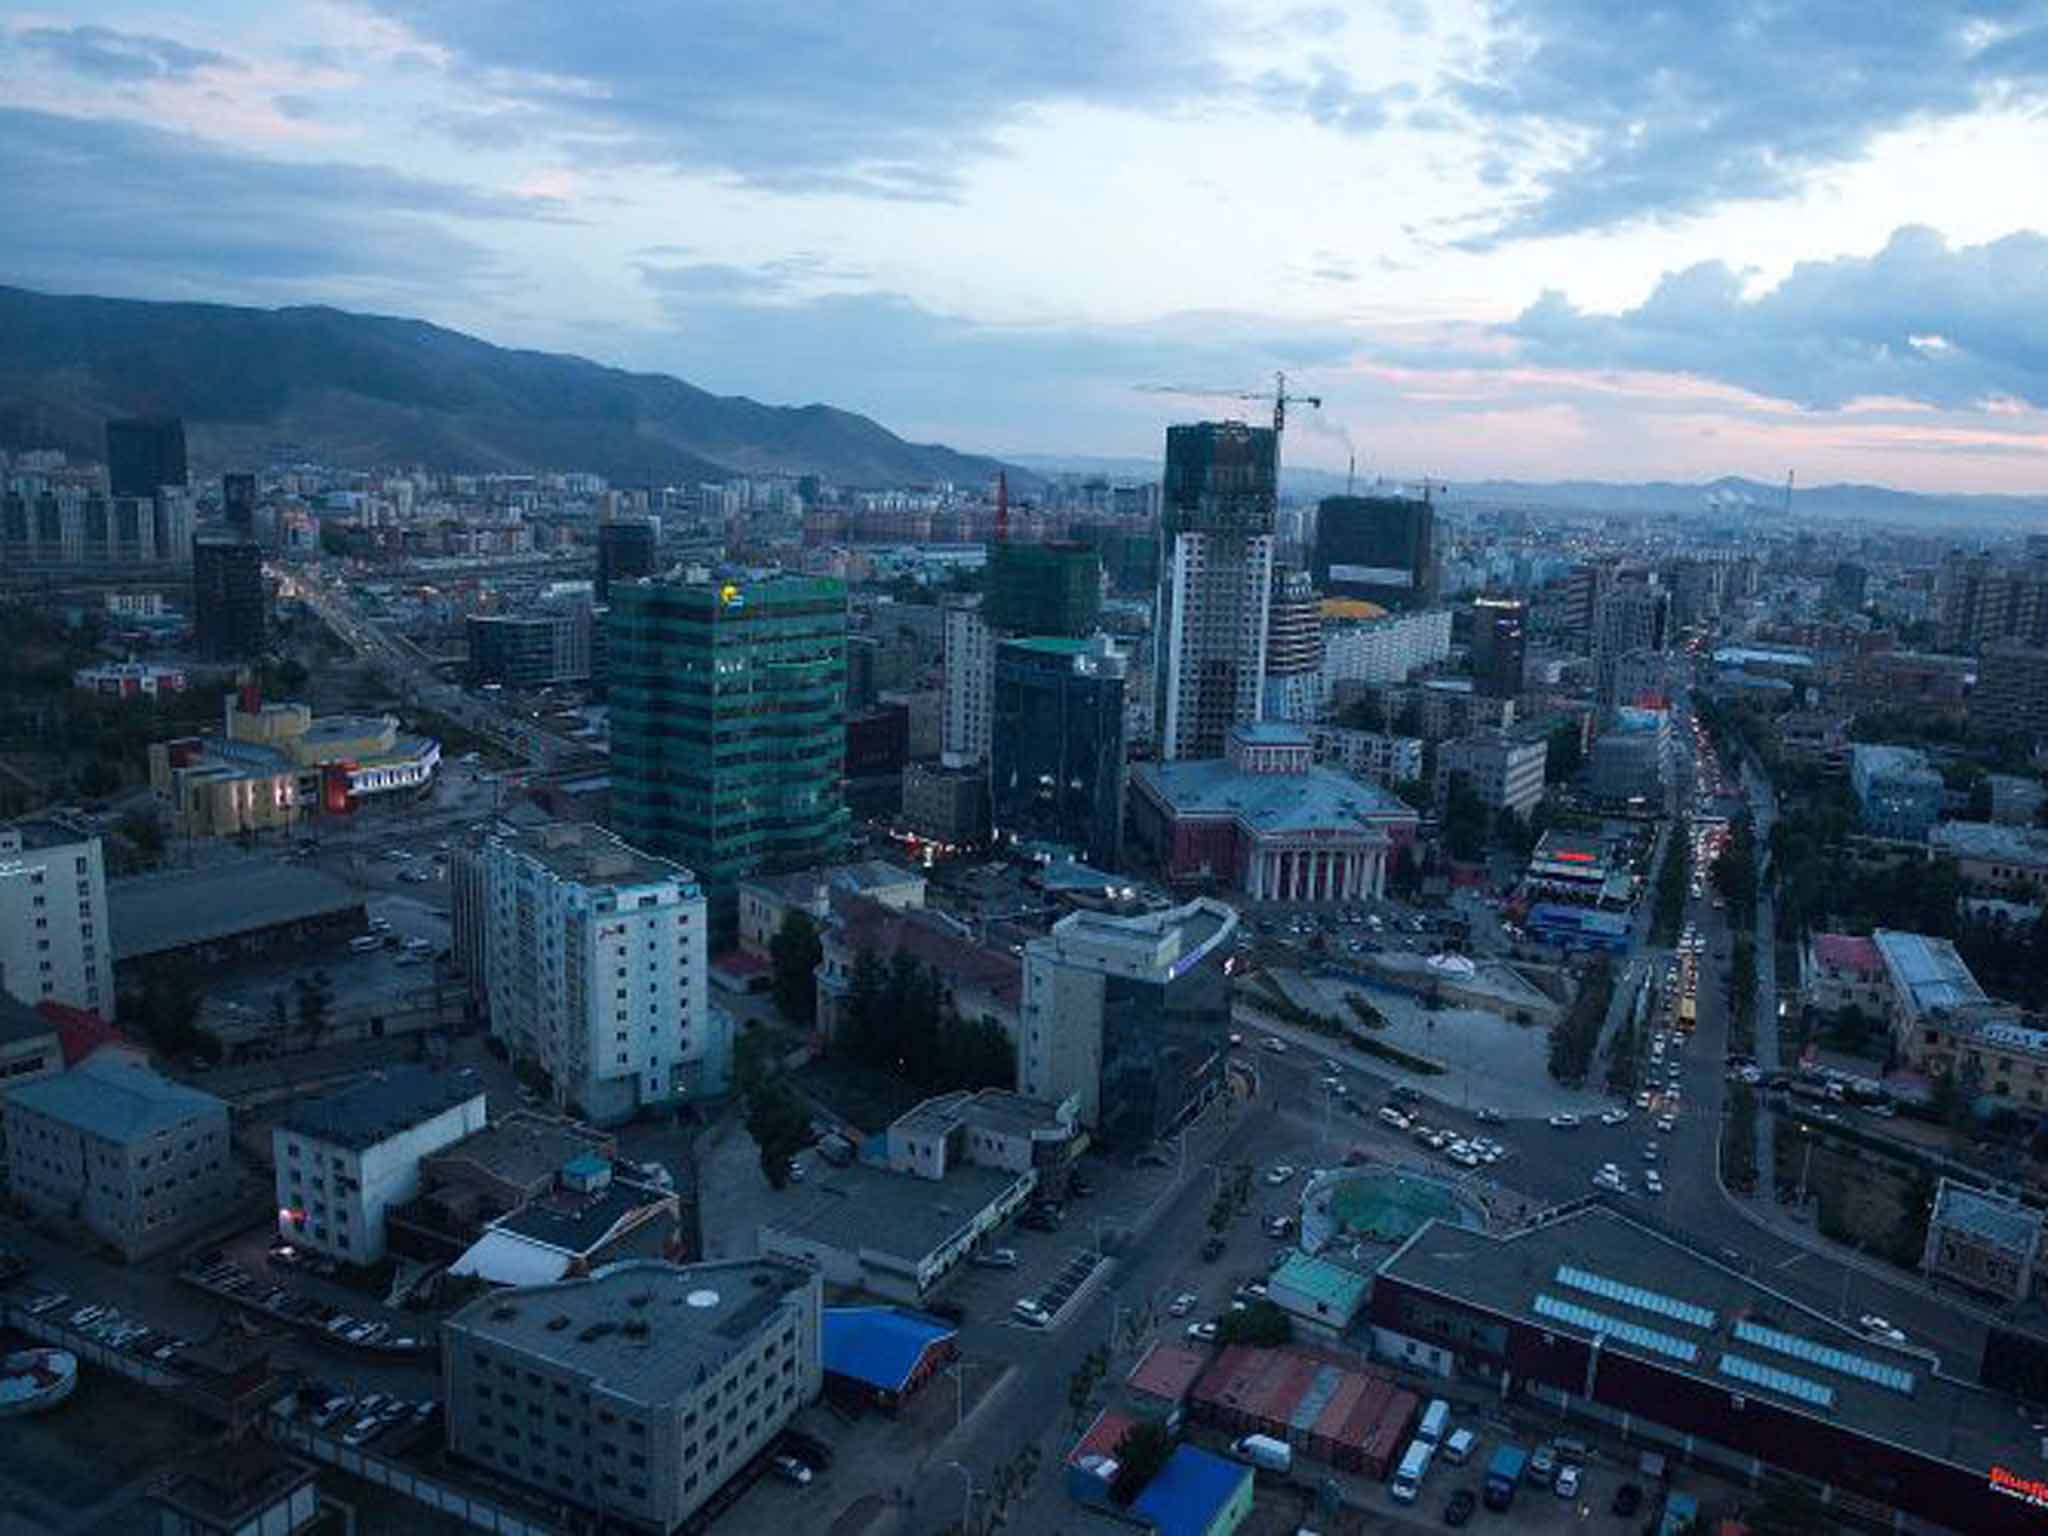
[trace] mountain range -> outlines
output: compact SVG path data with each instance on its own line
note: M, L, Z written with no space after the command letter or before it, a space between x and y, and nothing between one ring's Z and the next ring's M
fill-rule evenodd
M992 459L902 439L867 417L821 404L787 407L713 394L667 375L631 373L574 356L504 348L419 320L352 313L325 307L258 308L53 295L0 286L0 448L57 448L91 461L104 457L104 421L133 413L182 416L195 475L294 457L351 468L413 464L475 472L590 470L622 485L673 484L745 474L811 475L852 487L987 482L1002 466Z

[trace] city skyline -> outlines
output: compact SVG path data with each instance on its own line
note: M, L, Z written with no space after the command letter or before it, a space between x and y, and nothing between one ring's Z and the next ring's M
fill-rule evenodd
M0 278L47 290L263 304L310 302L416 315L496 340L674 373L714 391L859 409L906 436L992 453L1152 454L1166 423L1225 414L1226 401L1145 394L1138 384L1256 387L1278 366L1298 372L1328 403L1297 415L1290 463L1405 478L1782 479L1875 482L1928 491L2032 491L2048 448L2040 324L2048 260L2048 186L2013 170L2041 159L2048 11L1977 5L1821 17L1740 3L1620 30L1593 0L1370 7L1141 5L814 18L802 8L713 9L679 25L542 6L224 5L195 22L147 1L0 21L0 78L10 90L0 170L29 208Z

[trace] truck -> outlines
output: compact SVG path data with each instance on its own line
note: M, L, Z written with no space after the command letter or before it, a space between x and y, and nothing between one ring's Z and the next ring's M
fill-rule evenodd
M1241 1437L1232 1443L1232 1451L1235 1456L1263 1470L1284 1474L1291 1470L1292 1448L1286 1442L1264 1435L1252 1434Z
M1504 1444L1496 1450L1488 1465L1483 1495L1484 1502L1489 1509L1502 1512L1511 1505L1516 1490L1522 1479L1528 1459L1528 1452L1519 1446Z

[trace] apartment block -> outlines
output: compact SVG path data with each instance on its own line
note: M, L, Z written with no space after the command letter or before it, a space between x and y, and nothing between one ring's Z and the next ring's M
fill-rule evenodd
M47 1001L93 1012L110 1021L116 1014L112 937L108 922L102 847L99 837L81 837L53 825L32 821L0 827L0 990L29 1006Z

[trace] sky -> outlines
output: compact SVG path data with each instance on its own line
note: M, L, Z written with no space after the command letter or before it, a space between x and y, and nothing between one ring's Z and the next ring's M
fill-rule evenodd
M1261 413L1276 370L1324 404L1289 414L1289 463L1411 478L1851 480L1941 491L2048 491L2048 0L1381 0L1341 5L1258 0L577 0L211 0L206 7L86 3L0 10L0 181L10 211L0 281L55 291L271 305L309 303L422 317L506 345L567 352L782 404L819 400L868 413L905 436L983 452L1157 457L1167 422Z

